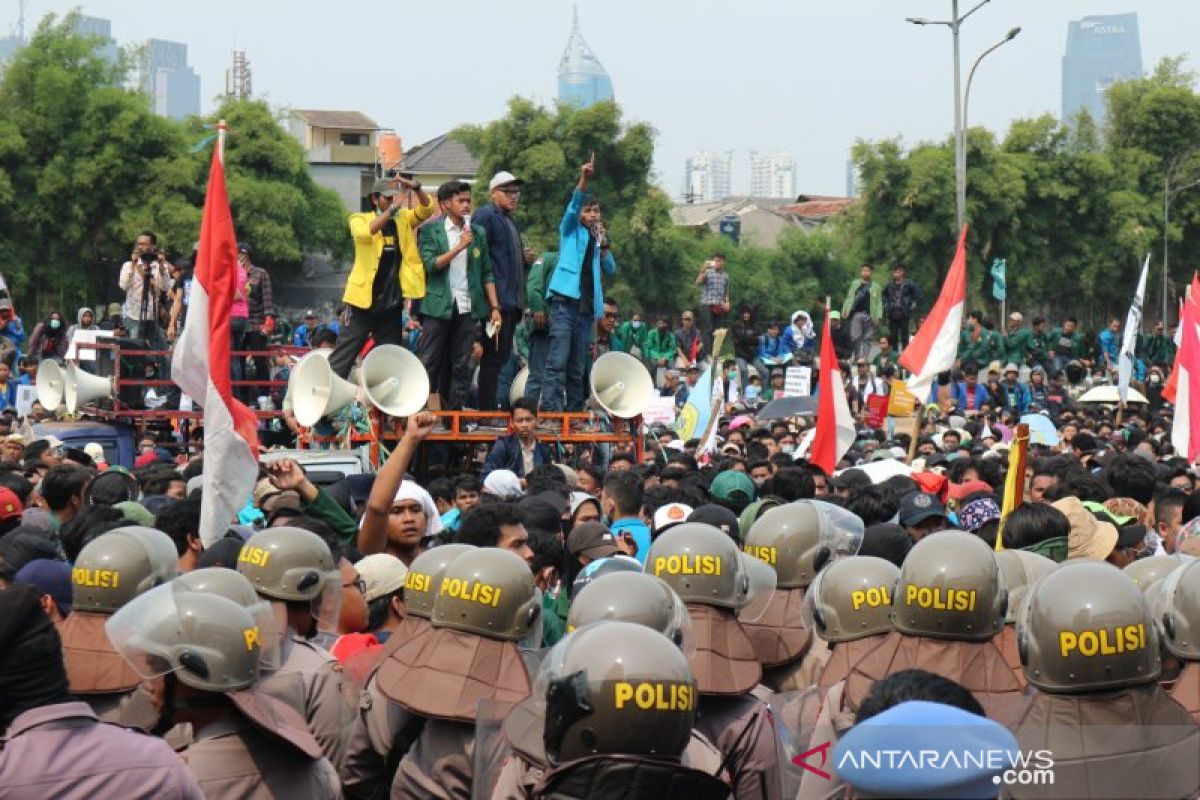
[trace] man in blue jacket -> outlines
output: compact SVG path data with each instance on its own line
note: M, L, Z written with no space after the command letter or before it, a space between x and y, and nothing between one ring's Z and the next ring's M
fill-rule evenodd
M478 378L479 404L482 411L507 406L507 398L498 397L497 386L501 369L511 356L514 334L528 305L526 298L526 269L534 261L535 253L524 245L520 231L512 216L519 204L523 181L506 171L495 173L489 183L490 203L480 208L472 221L485 231L495 285L501 312L501 326L496 336L483 338Z
M548 287L547 298L550 320L549 347L541 394L543 411L562 411L561 397L565 383L566 411L581 411L589 395L584 378L595 321L603 315L602 273L614 275L617 267L610 251L598 201L587 194L588 183L595 170L594 160L582 165L581 176L560 224L560 252L557 266Z
M553 462L551 447L536 439L537 411L536 401L522 396L513 404L511 418L514 434L496 439L481 472L481 478L485 478L492 472L499 469L509 470L522 479L536 468Z

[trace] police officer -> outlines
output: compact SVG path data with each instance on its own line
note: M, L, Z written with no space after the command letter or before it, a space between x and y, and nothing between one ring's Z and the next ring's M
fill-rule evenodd
M1138 586L1146 596L1151 586L1161 579L1166 577L1176 569L1182 566L1184 562L1174 556L1168 555L1153 555L1133 561L1126 565L1123 570Z
M439 584L431 618L432 630L401 645L380 667L377 677L381 691L407 711L426 720L410 749L402 758L392 784L392 798L469 798L473 786L475 725L480 701L514 703L528 696L532 684L518 642L528 645L540 642L540 602L529 566L512 551L488 547L464 552L448 564Z
M590 581L573 598L567 622L568 631L572 632L608 621L635 623L654 630L675 644L684 654L694 649L687 609L672 589L662 580L641 572L612 572ZM549 766L543 735L546 712L544 691L538 691L546 681L549 670L566 646L561 642L543 662L533 694L504 717L502 726L503 744L512 750L514 757L505 762L491 790L491 800L513 800L532 796L535 785ZM722 757L714 744L694 729L681 759L684 765L712 773L720 771Z
M284 702L249 690L260 675L261 632L253 615L245 607L224 596L184 585L167 584L140 595L109 618L106 627L117 650L147 678L164 676L163 717L193 725L196 739L181 756L208 798L264 796L330 798L341 797L336 774L307 728L304 719ZM254 594L247 583L244 591Z
M793 741L809 732L809 738L799 742L797 753L836 740L855 724L854 715L843 705L844 680L853 665L882 643L891 632L891 604L900 570L886 559L868 556L851 556L831 563L816 576L806 593L804 607L805 624L830 647L831 655L817 682L819 692L800 692L771 702L777 710L776 723L793 731ZM825 797L837 784L805 769L785 765L786 776L799 783L798 798Z
M1003 584L1008 593L1006 623L996 640L1007 662L1018 677L1023 678L1023 671L1018 652L1015 623L1021 606L1030 589L1043 577L1057 567L1057 563L1046 557L1030 551L1015 549L1007 549L993 554L999 567Z
M1142 594L1132 580L1110 564L1089 559L1066 562L1035 585L1017 622L1021 658L1029 682L1039 690L1014 733L1022 750L1049 750L1053 759L1053 786L1009 785L1006 791L1013 797L1194 797L1200 789L1200 729L1190 715L1156 684L1161 670L1158 635Z
M606 796L679 797L720 800L729 797L730 787L711 773L681 763L697 713L697 689L686 658L676 644L642 624L607 620L586 626L564 640L561 655L551 661L545 695L546 710L543 736L546 754L554 767L541 778L532 796L582 800L596 796L596 787L602 787Z
M341 590L340 572L327 543L314 533L303 529L281 526L262 530L250 537L239 553L237 571L248 579L259 595L271 601L285 615L287 627L281 632L279 640L279 668L263 679L260 685L262 691L288 704L305 718L312 733L335 768L340 767L351 712L343 698L344 682L340 664L326 651L310 641L319 626L333 628L338 620Z
M1200 567L1200 561L1183 565L1176 560L1177 568L1164 578L1143 590L1150 613L1158 632L1163 664L1160 683L1173 699L1190 712L1193 718L1200 723ZM1132 564L1123 570L1128 574Z
M388 698L380 689L377 666L366 682L350 732L341 773L344 791L348 797L387 797L398 763L419 733L424 719L410 714ZM431 618L438 587L446 568L458 556L475 548L470 544L445 544L427 550L413 560L405 577L404 586L406 615L387 642L381 665L401 646L431 629Z
M176 577L178 554L170 537L155 529L132 526L111 530L87 543L80 552L72 570L73 611L58 625L71 692L89 704L100 719L150 729L156 725L157 715L149 702L149 692L137 690L142 679L112 646L104 627L108 617L140 594Z
M705 524L687 522L668 529L651 545L644 570L664 580L687 605L697 646L688 659L700 693L698 729L717 746L732 777L735 797L743 800L780 797L782 785L776 745L776 732L765 701L770 692L760 685L762 670L752 644L738 620L737 611L751 604L749 565L733 540L717 528Z
M801 622L804 593L821 568L837 555L856 552L863 536L861 520L848 512L819 501L802 500L771 508L761 515L746 534L745 551L772 566L777 576L776 588L759 620L749 620L742 614L742 624L755 646L756 653L764 668L763 682L776 691L798 690L813 685L829 657L829 649L822 639L812 640L811 631ZM838 530L847 531L847 542L838 545Z
M1013 673L994 639L1004 625L1008 600L992 549L977 536L959 531L943 531L923 537L909 553L903 563L892 606L892 634L854 665L846 677L843 705L855 712L876 680L903 669L923 669L954 681L973 693L992 719L1010 726L1018 720L1026 704L1023 697L1024 681Z

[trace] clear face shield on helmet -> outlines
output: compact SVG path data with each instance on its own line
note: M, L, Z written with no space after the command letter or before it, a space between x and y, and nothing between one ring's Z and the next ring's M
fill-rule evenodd
M287 628L286 611L282 603L273 603L257 594L248 580L234 570L213 567L194 570L180 575L171 583L179 592L187 590L215 594L237 603L249 613L259 631L260 646L260 665L263 672L278 669L282 661L281 648L282 637Z
M335 569L329 572L316 573L321 584L320 592L311 600L311 611L316 623L317 630L322 633L337 634L340 617L342 590L341 572Z
M773 567L763 561L744 552L738 551L739 573L738 579L746 588L744 599L737 615L741 622L751 624L758 621L768 608L777 584L777 575Z
M532 653L541 647L543 635L542 602L542 590L535 588L532 602L528 607L528 623L526 631L516 642L519 650L525 653Z
M821 525L819 537L819 546L828 552L823 563L813 564L818 573L832 560L843 557L857 555L863 542L865 528L860 517L844 508L819 500L808 500L821 516Z
M105 629L112 645L142 678L149 680L182 670L191 672L190 684L202 681L211 685L212 691L233 690L251 684L259 675L262 635L253 616L234 601L216 593L197 591L185 585L172 582L154 588L136 597L107 619ZM221 650L223 636L227 646L229 629L236 626L236 649L241 658L230 658L231 650Z
M621 555L603 557L595 560L586 565L576 577L572 585L571 597L576 597L583 588L603 575L619 572L643 572L643 568L640 562L633 557Z

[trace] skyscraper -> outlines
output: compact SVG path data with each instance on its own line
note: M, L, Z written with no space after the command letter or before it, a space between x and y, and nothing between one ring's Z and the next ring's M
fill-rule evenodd
M775 152L763 155L755 151L750 151L750 195L755 197L778 198L794 198L796 194L795 189L795 161L790 154L783 152Z
M572 29L558 68L558 98L560 102L582 108L587 108L599 102L614 99L612 82L606 71L584 40L579 28L577 8L573 13Z
M139 88L151 97L154 113L178 120L200 113L200 78L187 63L187 44L157 39L151 39L146 42L138 78Z
M732 160L733 154L731 150L720 153L701 151L688 158L686 162L683 193L685 201L692 203L718 201L731 195Z
M1109 86L1117 81L1142 77L1143 72L1138 25L1136 12L1118 15L1090 16L1069 23L1066 52L1062 60L1062 119L1069 123L1080 110L1087 109L1097 124L1102 124L1106 114L1105 94Z

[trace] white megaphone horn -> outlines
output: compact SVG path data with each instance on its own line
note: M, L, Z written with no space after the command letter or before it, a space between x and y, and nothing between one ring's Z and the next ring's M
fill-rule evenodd
M314 350L299 361L289 375L288 392L291 396L292 406L297 422L304 427L312 427L322 418L337 411L353 402L356 395L356 386L334 373L329 364L327 350Z
M421 361L409 351L398 345L376 345L363 360L359 377L361 385L369 401L383 413L396 417L407 417L421 410L428 402L430 385L427 373Z
M114 383L112 378L93 375L81 369L74 364L69 364L66 370L64 387L66 406L69 413L74 414L83 406L95 400L110 399L114 396Z
M627 354L616 352L609 352L597 359L592 366L590 382L593 399L605 411L617 418L630 419L644 413L655 393L652 376L639 360Z
M62 369L54 360L47 359L40 362L36 373L35 384L37 398L45 410L52 413L62 404L65 392L65 377Z
M517 374L512 383L509 394L509 401L510 407L520 399L524 397L529 375L529 367L525 365Z

